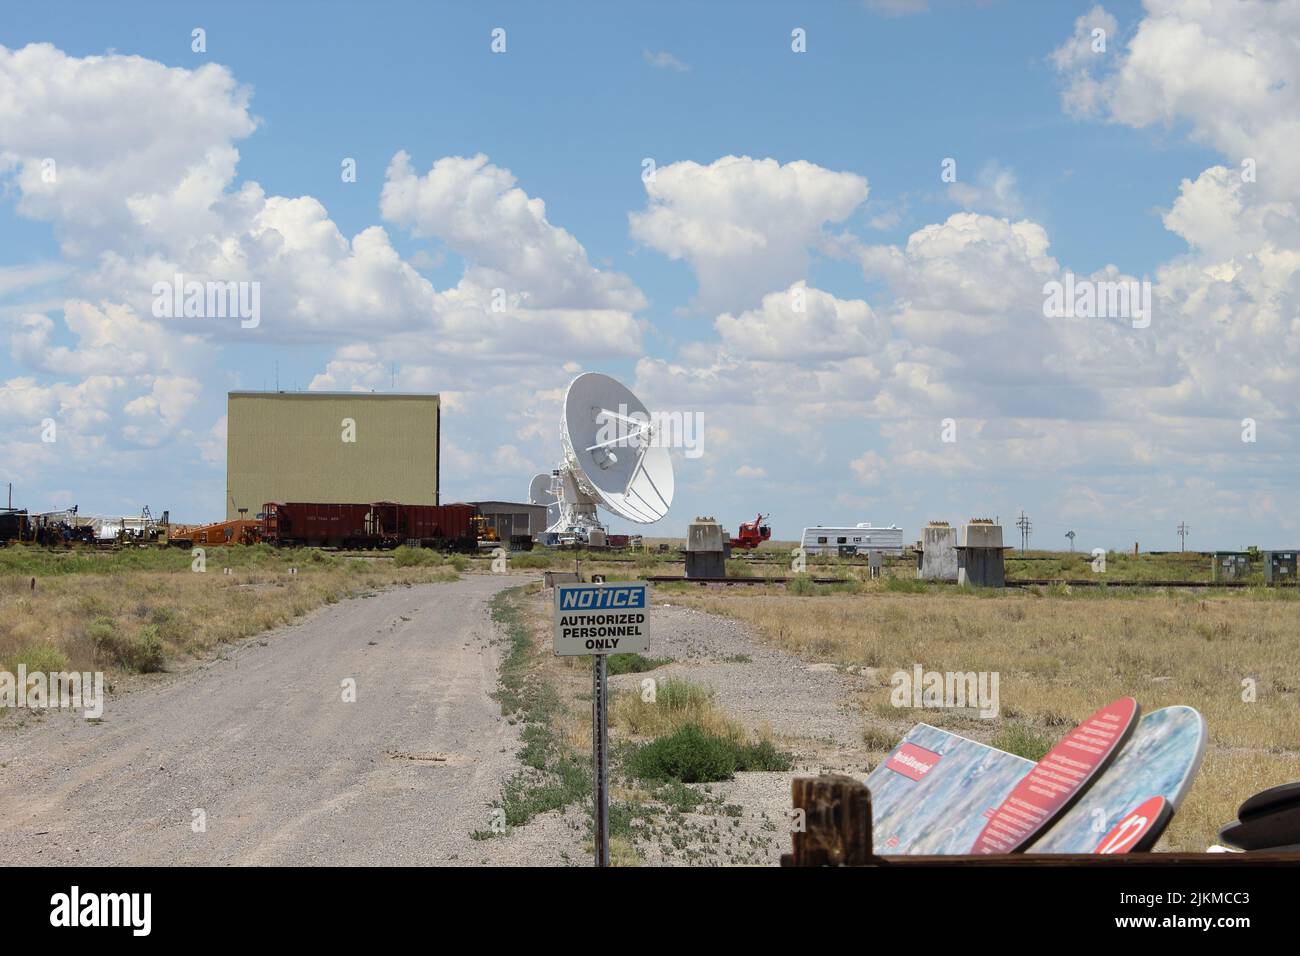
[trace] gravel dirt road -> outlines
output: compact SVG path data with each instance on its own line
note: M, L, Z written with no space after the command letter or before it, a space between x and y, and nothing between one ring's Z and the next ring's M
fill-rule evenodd
M0 864L466 864L523 862L509 838L474 842L469 833L489 827L488 806L517 767L518 729L502 719L494 699L501 647L486 604L498 590L527 580L516 576L468 575L456 582L398 588L319 609L295 624L229 648L225 655L139 688L107 697L102 723L87 722L80 713L53 712L0 725ZM355 679L356 702L343 701L343 681ZM194 832L197 809L206 816L205 832Z

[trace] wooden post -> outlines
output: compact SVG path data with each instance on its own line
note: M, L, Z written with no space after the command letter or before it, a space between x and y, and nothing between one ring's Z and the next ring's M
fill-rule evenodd
M860 866L872 863L872 821L869 791L861 781L845 775L823 775L815 778L796 778L792 783L792 802L795 813L793 824L793 852L782 856L782 866Z

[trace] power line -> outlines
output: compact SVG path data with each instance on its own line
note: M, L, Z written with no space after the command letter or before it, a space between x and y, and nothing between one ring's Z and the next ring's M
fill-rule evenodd
M1028 550L1028 546L1032 527L1032 523L1022 510L1018 519L1015 525L1021 530L1021 551Z

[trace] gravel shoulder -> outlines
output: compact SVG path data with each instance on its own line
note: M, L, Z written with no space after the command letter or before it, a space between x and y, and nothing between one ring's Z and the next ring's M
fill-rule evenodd
M668 603L656 603L651 623L651 656L671 658L674 663L655 670L656 677L681 676L714 689L716 702L726 712L754 729L765 728L810 753L826 754L840 749L855 753L861 740L861 719L849 698L863 689L862 680L829 664L812 664L763 643L741 622ZM637 675L622 675L613 679L616 687L635 687Z
M868 687L863 677L843 672L831 664L809 663L764 643L741 622L688 608L671 606L671 598L656 606L651 641L652 655L675 661L653 671L655 677L679 676L712 688L719 709L755 731L763 730L795 758L789 772L739 772L733 780L698 787L711 798L699 813L685 814L668 836L644 848L648 863L660 865L778 865L781 854L790 851L791 784L795 777L835 772L865 778L869 755L862 738L863 717L853 699ZM636 687L636 674L617 677L617 686Z

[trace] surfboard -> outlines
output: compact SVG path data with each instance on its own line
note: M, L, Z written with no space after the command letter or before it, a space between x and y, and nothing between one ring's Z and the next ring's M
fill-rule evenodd
M1144 842L1152 846L1187 794L1200 767L1205 751L1206 728L1203 716L1193 708L1181 705L1163 708L1142 717L1125 746L1106 769L1060 819L1027 850L1031 853L1093 853L1118 824L1153 797L1164 797L1170 811L1162 823L1154 821Z
M1059 740L1017 785L988 820L969 852L975 854L1002 854L1019 852L1053 825L1107 767L1130 737L1139 713L1138 703L1131 696L1116 700L1097 710Z
M1033 768L1035 762L923 723L915 725L889 755L864 781L871 794L874 852L881 855L966 853L994 810Z
M1222 842L1247 850L1260 850L1292 845L1300 842L1300 805L1292 804L1277 808L1274 812L1254 815L1250 819L1229 824L1220 830L1219 837Z
M1300 803L1300 782L1292 782L1279 785L1256 793L1243 802L1238 811L1238 820L1245 822L1253 817L1273 812L1278 808L1287 804Z
M1144 801L1128 814L1108 833L1101 840L1092 852L1105 855L1149 851L1158 840L1173 814L1170 804L1163 796L1156 796Z

